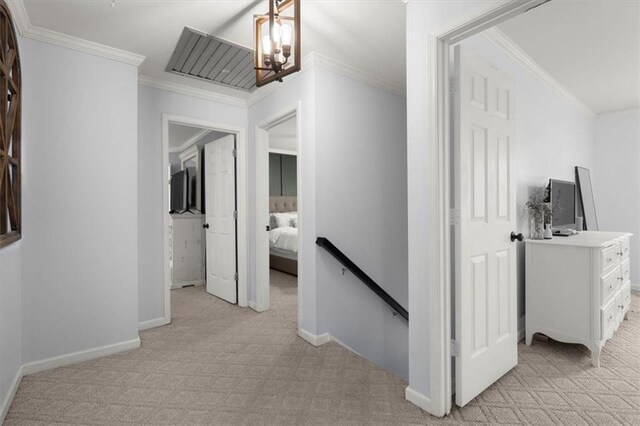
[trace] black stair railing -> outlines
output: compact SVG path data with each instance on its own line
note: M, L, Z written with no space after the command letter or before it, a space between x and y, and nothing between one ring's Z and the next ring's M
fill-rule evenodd
M326 250L347 269L353 273L358 278L368 287L404 318L408 321L409 315L407 310L394 299L371 278L350 259L332 243L326 237L317 237L316 244Z

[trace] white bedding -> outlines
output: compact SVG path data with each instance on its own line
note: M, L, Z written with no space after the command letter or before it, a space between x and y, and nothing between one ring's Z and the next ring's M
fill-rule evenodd
M270 247L292 252L297 253L298 251L298 229L291 227L281 227L273 229L269 232L269 239Z

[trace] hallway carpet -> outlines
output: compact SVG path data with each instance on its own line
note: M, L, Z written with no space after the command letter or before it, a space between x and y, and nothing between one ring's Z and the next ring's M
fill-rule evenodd
M601 368L591 368L588 350L580 346L536 340L530 348L519 344L519 365L463 409L456 409L445 419L435 419L404 400L405 381L370 363L333 342L315 348L296 335L296 278L272 271L271 310L261 314L225 303L205 293L203 286L172 291L173 322L167 326L141 332L142 346L137 350L32 375L23 379L6 420L6 425L82 424L233 425L328 425L455 424L534 424L595 425L640 424L640 296L633 296L633 311L603 351Z

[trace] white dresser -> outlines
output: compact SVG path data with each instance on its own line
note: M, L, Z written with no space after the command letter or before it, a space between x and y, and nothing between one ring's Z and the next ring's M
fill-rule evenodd
M201 285L205 283L205 233L203 226L205 220L205 216L201 214L195 214L185 213L181 214L171 215L171 219L169 223L169 243L170 251L169 255L172 283L171 288L180 288L189 285Z
M585 231L577 235L566 237L555 237L551 240L526 240L525 326L526 330L526 344L530 346L533 334L541 333L557 341L582 344L591 350L593 365L598 367L600 362L600 352L606 341L611 337L627 314L630 304L630 269L629 262L631 233L622 233Z

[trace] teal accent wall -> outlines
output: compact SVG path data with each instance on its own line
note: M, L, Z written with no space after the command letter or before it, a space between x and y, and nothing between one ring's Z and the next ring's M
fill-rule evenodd
M269 153L269 190L270 196L297 196L297 157L292 155Z

